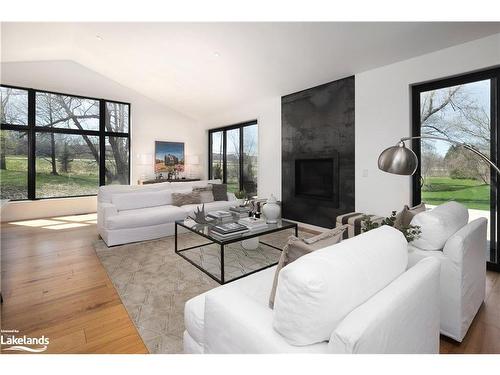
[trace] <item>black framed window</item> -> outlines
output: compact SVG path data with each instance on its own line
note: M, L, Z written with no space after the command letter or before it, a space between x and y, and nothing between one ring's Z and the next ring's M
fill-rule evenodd
M500 160L500 135L498 130L500 101L500 69L496 68L412 86L412 128L413 136L427 135L441 137L471 145L490 157L493 162ZM419 166L413 178L413 203L417 204L422 201L431 206L454 200L466 206L469 210L469 216L471 220L482 216L489 220L487 259L489 268L500 270L498 246L500 196L497 191L498 177L493 169L471 152L445 141L423 140L414 140L412 146L419 159Z
M257 195L258 155L258 129L257 120L209 130L209 176L213 179L220 179L228 185L228 191L234 192L239 191L243 191L249 196Z
M130 179L130 104L121 102L5 85L1 85L1 119L0 186L2 199L10 199L14 200L55 198L96 195L99 185L112 184L128 184Z

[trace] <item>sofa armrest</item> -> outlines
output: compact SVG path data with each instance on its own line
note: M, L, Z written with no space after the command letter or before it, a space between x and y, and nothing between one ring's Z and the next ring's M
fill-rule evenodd
M234 193L230 192L227 193L228 199L228 201L236 201L237 199Z
M363 353L367 354L398 353L438 353L439 349L440 316L439 299L439 285L440 263L437 259L430 257L422 260L413 267L409 269L367 301L349 313L333 332L329 342L329 350L334 353Z
M117 210L116 206L111 203L98 203L97 212L97 223L98 227L104 228L107 226L107 222L109 218L118 214L118 210Z
M441 267L441 291L442 295L441 322L441 330L449 337L461 342L467 331L473 319L485 298L486 270L487 228L487 220L482 217L469 223L448 239L443 250L445 258Z
M318 352L322 347L326 352L326 344L317 344L306 347L298 347L288 344L280 334L272 328L273 312L265 303L261 304L240 291L235 291L228 288L223 288L212 291L206 295L205 306L205 353L231 353L235 354L268 353L307 352Z
M458 231L448 239L443 249L444 255L455 263L455 264L462 265L465 259L469 257L481 258L480 261L483 266L486 262L486 244L487 222L486 218L479 218L472 221Z

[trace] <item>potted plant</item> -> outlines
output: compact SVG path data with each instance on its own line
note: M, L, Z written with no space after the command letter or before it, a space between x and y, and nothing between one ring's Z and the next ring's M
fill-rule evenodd
M246 197L246 192L243 190L239 190L234 193L238 201L238 205L240 206L244 206L244 204Z
M377 228L382 225L387 225L395 228L402 232L408 243L409 243L420 237L421 233L421 229L420 226L413 225L397 227L396 222L397 212L392 210L391 216L384 219L380 224L372 221L370 215L364 215L362 218L362 231L365 232Z

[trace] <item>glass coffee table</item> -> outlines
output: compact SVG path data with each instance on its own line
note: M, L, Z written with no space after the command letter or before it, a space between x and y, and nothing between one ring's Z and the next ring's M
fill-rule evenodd
M191 219L175 221L175 253L183 258L219 283L224 284L252 274L277 264L283 247L262 240L278 235L281 241L287 238L286 233L279 236L278 232L293 231L293 235L298 236L298 227L296 223L280 219L276 224L269 224L264 228L249 231L224 238L216 235L212 230L215 225L222 224L219 220L206 224L200 224ZM179 248L180 239L179 231L193 233L209 241L191 246ZM245 249L240 243L257 238L259 246L252 250ZM231 222L237 222L239 218L233 218Z

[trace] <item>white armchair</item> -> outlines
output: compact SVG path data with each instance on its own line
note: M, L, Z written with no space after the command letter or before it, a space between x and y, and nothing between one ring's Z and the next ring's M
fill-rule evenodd
M407 264L406 242L400 232L385 226L306 255L283 268L280 273L274 311L268 307L269 296L273 282L275 267L257 273L211 290L188 301L185 307L184 353L437 353L439 348L439 262L435 259L425 259L414 267L405 271Z
M417 214L411 223L423 226L422 233L425 243L434 232L449 233L449 227L458 224L458 228L451 228L452 236L445 236L444 247L440 250L424 250L418 246L422 244L419 240L409 246L409 268L424 258L432 257L438 259L441 264L440 287L441 333L461 343L466 334L485 297L486 269L486 258L487 244L486 240L487 220L480 218L468 223L468 213L466 207L459 208L457 202L449 202L429 212ZM453 219L439 223L434 222L429 223L429 215L436 217L435 210L453 215ZM434 227L430 234L425 230L430 224Z

